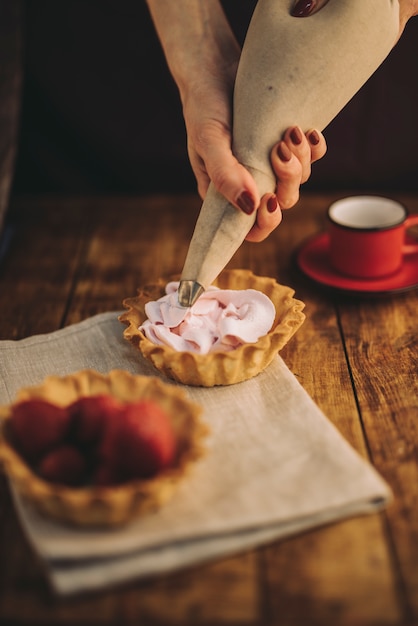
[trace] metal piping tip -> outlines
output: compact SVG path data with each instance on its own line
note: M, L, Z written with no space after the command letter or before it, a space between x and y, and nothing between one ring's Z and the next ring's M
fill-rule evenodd
M178 292L178 301L180 306L189 308L194 304L201 294L205 291L204 287L197 282L192 280L181 280L179 285Z

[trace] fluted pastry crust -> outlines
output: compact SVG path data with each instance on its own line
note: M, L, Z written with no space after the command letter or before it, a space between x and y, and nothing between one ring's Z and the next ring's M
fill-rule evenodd
M262 292L272 300L276 311L275 319L271 330L254 344L245 344L232 351L227 352L217 351L202 355L190 352L179 352L166 345L157 345L151 342L139 328L146 318L145 303L158 299L164 295L167 281L162 279L139 290L137 296L125 299L123 303L127 310L118 319L128 327L124 330L124 337L140 350L144 357L151 361L158 371L170 378L187 385L211 387L217 385L227 385L237 383L254 377L267 367L304 321L305 317L303 313L304 303L294 298L294 290L278 283L273 278L256 276L250 270L225 270L213 284L222 289L254 289Z
M204 440L209 430L200 418L202 410L199 405L190 401L184 391L174 385L164 383L156 377L136 376L121 370L113 370L107 376L92 370L83 370L64 377L50 376L39 386L22 389L14 402L36 398L40 398L61 406L69 405L82 396L109 394L124 402L131 402L145 398L156 400L170 416L177 440L177 452L174 464L151 479L137 480L116 486L98 486L74 488L48 482L39 477L14 448L8 424L13 405L0 407L0 460L17 490L41 512L60 521L82 526L116 526L127 522L137 516L158 508L172 496L178 483L183 480L196 461L204 454Z

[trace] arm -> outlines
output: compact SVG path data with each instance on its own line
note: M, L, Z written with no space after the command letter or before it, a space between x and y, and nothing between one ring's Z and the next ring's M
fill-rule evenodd
M232 93L240 54L240 48L225 16L218 0L210 0L199 2L192 0L147 0L152 17L171 72L178 87L182 104L188 138L188 148L191 164L197 178L199 194L204 198L210 179L215 181L216 187L223 187L223 192L230 196L232 192L221 179L221 171L229 167L232 188L237 178L243 187L252 187L251 177L233 157L230 150L231 116Z
M146 0L171 72L180 92L187 134L189 159L198 183L198 191L203 199L212 180L216 189L236 207L250 213L259 206L256 222L248 238L257 241L264 239L281 221L281 208L289 208L297 202L299 195L299 186L309 178L311 163L324 155L326 150L325 141L321 133L301 133L300 129L289 129L272 150L272 165L277 181L276 194L270 193L261 198L254 179L248 171L234 156L231 147L232 104L233 90L241 50L218 0Z

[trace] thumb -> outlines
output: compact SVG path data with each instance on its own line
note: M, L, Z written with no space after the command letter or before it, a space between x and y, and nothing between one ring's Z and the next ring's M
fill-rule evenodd
M230 145L230 138L221 133L217 137L213 137L211 142L206 143L204 159L207 172L216 189L232 204L246 213L249 214L253 213L258 206L260 201L259 193L257 187L253 178L249 172L236 158L233 154Z

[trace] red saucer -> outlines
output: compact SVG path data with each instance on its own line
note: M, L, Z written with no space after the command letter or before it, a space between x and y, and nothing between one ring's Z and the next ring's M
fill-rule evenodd
M357 279L342 275L331 267L328 256L329 240L329 233L322 233L312 237L305 242L298 251L296 259L299 267L308 277L323 285L347 292L370 294L381 294L401 292L418 287L418 253L406 255L403 265L398 272L390 276L379 279ZM417 241L412 238L408 237L412 242Z

